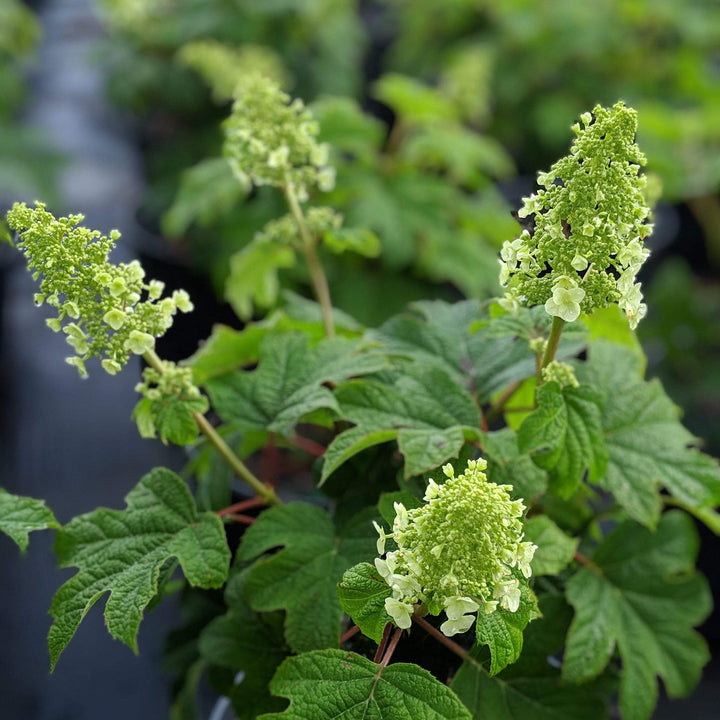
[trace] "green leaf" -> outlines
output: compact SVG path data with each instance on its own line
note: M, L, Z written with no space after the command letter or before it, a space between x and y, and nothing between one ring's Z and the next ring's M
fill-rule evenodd
M529 348L527 341L530 337L546 336L549 328L548 317L543 308L520 311L520 315L489 319L477 301L470 300L453 304L437 301L412 303L410 311L391 318L370 336L384 343L389 353L403 355L419 362L440 365L482 402L488 402L493 394L506 388L510 383L533 376L536 371L536 358ZM583 332L567 331L561 341L558 358L567 358L583 349L586 337Z
M239 331L224 325L215 325L210 336L195 354L186 361L193 368L193 377L196 384L203 385L210 379L223 375L236 369L258 361L260 344L269 330L267 326L258 323L246 326L243 330Z
M537 409L525 419L518 432L518 441L520 452L531 453L536 464L550 472L550 489L565 498L570 497L581 483L587 470L589 483L598 483L606 469L607 457L601 419L602 396L591 387L586 386L561 388L556 382L547 382L537 390Z
M470 720L470 715L450 689L438 681L427 671L413 664L397 663L384 667L356 654L337 650L325 650L312 652L288 659L281 665L271 684L271 692L291 700L290 706L282 713L263 716L262 720L328 720L341 717L345 720Z
M620 706L624 720L645 720L651 716L658 694L656 676L662 677L670 697L688 695L699 681L702 668L710 657L704 640L690 628L702 622L711 610L711 598L706 582L693 568L699 542L692 518L679 511L663 514L655 533L632 521L625 522L604 540L594 556L592 566L581 569L567 584L567 598L576 610L568 637L562 676L575 682L582 682L598 675L607 664L616 645L623 662L620 691Z
M686 507L698 511L711 509L720 503L720 468L715 460L688 446L697 440L679 423L679 410L668 397L657 379L647 382L642 379L642 360L631 350L623 346L605 342L595 342L591 348L589 361L578 368L578 378L601 392L602 423L609 457L605 476L598 482L603 488L611 492L632 518L652 528L660 518L661 502L659 490L662 485Z
M60 527L53 514L46 506L44 501L31 498L14 495L0 488L0 531L6 534L17 544L21 551L25 551L29 542L29 533L33 531Z
M323 236L323 245L335 254L341 254L347 251L355 253L364 257L373 258L378 257L381 252L381 245L380 241L375 233L365 228L338 228L326 232Z
M227 613L211 622L200 635L199 648L201 656L209 663L243 673L243 680L230 690L230 697L239 720L252 720L262 713L280 710L284 704L270 695L268 686L278 667L289 653L283 637L282 625L275 622L276 616L265 616L254 612L242 599L242 590L247 572L239 572L232 575L226 590Z
M392 590L377 572L374 566L368 563L361 563L351 568L344 573L342 580L338 587L338 595L342 609L360 629L362 633L380 644L386 625L392 620L385 610L385 600L392 595Z
M179 446L189 445L197 439L199 432L198 427L193 416L195 412L203 413L207 412L209 406L207 400L204 396L193 398L184 398L174 395L165 397L161 401L152 401L151 410L155 426L163 443L171 442Z
M518 610L514 612L509 612L499 608L494 612L488 615L481 610L477 613L476 634L476 646L488 645L491 655L490 675L494 676L510 664L516 662L520 655L523 645L523 633L529 622L540 616L536 599L525 578L516 575L520 581L521 598Z
M363 341L340 338L325 339L313 347L309 347L308 338L297 333L270 334L261 342L259 367L253 371L239 371L221 378L210 380L207 384L214 408L225 421L232 422L241 430L268 430L289 435L302 417L321 408L338 411L338 405L332 393L322 383L339 382L352 376L376 372L386 367L387 361L381 353L364 351Z
M79 572L64 584L54 596L50 612L54 619L48 638L52 668L91 607L109 591L104 613L109 633L137 651L136 637L144 609L157 593L160 570L169 558L177 558L190 584L206 588L220 587L226 580L230 556L222 523L213 513L199 514L186 484L171 470L157 468L148 473L126 497L127 510L120 511L102 508L75 518L57 534L55 550L61 567L78 566Z
M382 493L378 502L378 509L382 518L391 529L396 516L395 503L402 503L407 510L419 507L423 505L422 501L407 491L392 492Z
M319 486L323 485L329 476L340 466L362 451L370 447L397 439L397 429L370 430L362 425L350 429L338 435L327 448L323 458L323 464L321 478Z
M482 440L483 454L488 463L487 476L490 481L500 485L512 485L514 496L530 501L540 495L544 494L547 488L547 473L536 465L528 454L520 454L516 433L508 427L504 429L484 434Z
M391 385L372 380L352 380L337 387L335 394L341 418L355 423L357 427L338 435L328 448L326 462L322 472L321 483L343 462L367 447L396 438L405 460L404 475L408 478L436 468L452 456L456 458L466 440L479 436L479 411L471 395L441 368L430 366L412 366Z
M163 232L170 237L178 237L187 231L189 227L195 223L202 227L206 227L231 210L249 190L249 186L243 186L233 173L227 160L221 157L207 159L184 171L180 178L179 189L171 207L166 212L162 219Z
M564 569L572 560L577 549L579 540L569 536L564 532L547 516L535 516L525 521L525 540L533 543L538 547L531 563L533 575L556 575Z
M338 532L326 511L305 503L292 503L265 511L246 532L237 555L238 562L251 560L272 549L283 545L282 550L256 563L249 572L245 587L245 597L255 611L286 610L285 637L295 652L338 646L342 613L337 593L337 585L348 568L375 555L376 534L371 523L372 516L366 512Z
M482 651L477 648L471 652L471 660L466 660L455 675L451 687L469 709L476 720L602 720L608 718L605 697L591 684L578 688L563 682L558 669L550 663L551 657L562 648L570 612L560 597L540 597L539 607L543 617L529 624L524 637L524 648L520 660L492 678L480 661Z
M640 360L643 370L646 362L642 347L636 333L631 329L624 313L617 304L613 304L606 308L594 310L590 316L582 316L582 322L589 329L589 341L603 340L627 346Z
M280 289L278 270L294 266L296 258L294 250L290 247L263 240L255 240L230 258L230 273L227 279L225 289L225 297L239 317L246 320L253 314L253 304L262 309L269 309L276 303Z

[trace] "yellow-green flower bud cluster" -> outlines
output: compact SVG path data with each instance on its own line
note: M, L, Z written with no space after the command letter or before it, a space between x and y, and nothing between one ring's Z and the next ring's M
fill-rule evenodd
M300 202L307 200L310 189L317 186L321 191L329 191L334 187L335 169L328 164L329 148L327 144L318 142L319 125L301 99L293 99L271 80L259 74L251 74L238 85L232 113L225 123L225 137L224 152L239 180L245 184L249 178L255 185L293 186Z
M512 613L518 610L521 593L515 568L526 578L531 575L530 565L536 546L522 541L525 506L522 500L511 500L512 486L490 483L483 472L487 463L479 458L469 462L464 473L456 477L450 464L444 466L445 481L441 486L431 479L427 487L424 506L409 510L399 503L395 504L396 515L391 533L387 534L376 524L379 535L378 552L383 555L387 538L393 539L398 548L375 560L376 568L394 592L385 602L385 609L399 627L409 628L415 606L422 602L433 616L445 612L447 619L440 628L448 636L467 631L474 623L478 610L490 615L499 608Z
M173 362L161 360L162 373L152 367L145 368L142 376L144 381L135 385L135 391L154 403L161 403L170 398L184 401L201 399L205 401L205 412L208 408L207 401L193 381L192 368L179 366Z
M177 311L188 312L194 309L188 295L184 290L176 290L171 296L163 298L164 284L158 281L145 282L145 273L139 262L112 264L107 259L121 233L115 230L105 237L98 231L80 226L83 215L74 215L57 219L39 202L34 209L18 202L7 215L8 225L19 234L17 246L25 255L34 279L40 279L40 290L35 296L36 306L46 304L56 310L57 316L45 321L52 330L65 333L68 343L76 353L65 360L77 368L82 377L87 375L85 363L91 357L101 358L103 369L114 375L124 366L131 354L142 354L154 347L156 337L161 336L173 324L173 317Z
M297 249L302 249L303 243L301 232L295 217L291 214L287 214L277 219L269 221L255 237L256 242L270 242L278 244L288 244ZM308 231L314 237L322 237L326 232L339 229L343 222L343 215L328 207L309 207L305 213L305 220Z
M540 190L525 199L519 217L532 219L532 228L524 230L518 239L505 242L501 251L500 283L508 289L502 305L511 311L520 305L529 306L544 304L547 313L569 322L576 320L582 311L589 312L616 302L626 314L633 329L646 312L640 286L634 279L649 253L642 242L652 231L649 208L644 193L646 177L638 173L647 160L634 142L637 125L637 113L620 102L609 109L598 106L581 117L582 124L572 126L576 136L569 154L554 164L549 172L538 175Z
M553 381L557 383L562 387L579 387L579 383L575 374L574 368L569 364L557 361L552 361L547 366L542 369L542 378L545 382L549 382Z

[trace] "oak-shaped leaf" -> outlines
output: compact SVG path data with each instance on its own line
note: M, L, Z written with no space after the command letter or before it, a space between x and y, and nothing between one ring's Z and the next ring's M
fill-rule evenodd
M44 501L28 497L13 495L0 488L0 531L6 534L17 544L21 551L25 551L29 542L29 533L33 531L60 527L51 510L45 505Z
M624 720L645 720L651 716L658 694L656 675L661 677L670 697L686 696L698 683L702 667L710 659L705 641L692 628L702 622L711 610L711 597L705 579L693 570L699 542L692 519L680 510L663 514L655 533L632 521L624 522L604 540L593 557L591 566L582 568L567 584L567 598L576 611L568 636L562 675L573 682L582 682L597 676L606 666L617 646L623 665L620 689L620 708Z
M219 588L227 578L230 555L222 523L214 513L199 513L188 487L175 473L163 468L156 468L146 475L126 497L127 509L123 511L101 508L75 518L56 535L55 550L61 567L77 566L80 570L58 590L53 599L50 612L54 620L48 638L52 668L91 607L106 593L110 593L104 613L109 633L137 651L137 634L144 610L156 594L161 570L171 558L176 558L190 584L205 588Z
M478 647L473 649L470 658L463 663L451 683L451 687L470 711L474 720L586 720L605 720L607 716L605 693L600 691L593 682L580 687L563 681L553 657L562 647L571 613L561 596L547 596L540 597L539 606L542 617L531 623L524 634L524 648L518 661L493 677L486 667L486 649Z
M338 435L328 448L324 460L321 483L337 468L351 457L370 446L395 439L405 460L404 475L408 478L436 468L448 459L457 456L466 440L476 439L479 435L479 411L471 395L446 371L437 365L419 365L409 367L392 385L369 379L351 380L339 386L335 392L341 418L355 423L356 427Z
M245 581L244 596L251 608L259 612L286 610L285 636L290 647L297 652L338 646L342 613L336 586L348 568L375 556L377 535L371 522L376 513L375 507L361 513L338 531L326 510L307 503L297 502L266 510L245 533L236 559L241 562L252 560L273 549L283 547L280 551L262 558L252 566Z
M549 382L537 388L537 409L526 418L518 430L518 443L521 453L531 453L536 464L549 472L550 490L565 498L570 497L582 481L587 471L587 482L597 483L604 473L607 462L607 452L603 435L601 408L602 396L591 387L585 385L561 388L556 382Z
M658 380L644 381L643 376L643 360L628 347L599 340L591 345L589 361L578 367L578 379L592 385L600 394L601 417L608 457L607 467L598 485L611 492L632 518L649 527L654 527L659 520L662 504L659 491L663 486L688 510L704 521L716 522L718 518L710 513L720 502L720 466L717 461L693 448L697 440L679 421L679 410L666 394Z
M338 405L332 393L323 383L336 383L351 377L379 371L388 365L384 354L371 350L367 351L364 342L339 337L323 340L311 348L307 338L298 333L279 333L267 336L261 343L259 365L254 371L239 371L208 381L207 386L214 407L223 420L234 423L240 430L267 430L288 435L303 416L320 409L338 411Z
M354 653L333 649L310 652L285 660L274 677L270 687L273 694L287 698L292 702L284 712L262 716L261 720L330 720L341 717L345 720L465 720L471 720L470 714L451 690L436 679L427 671L413 664L399 663L384 667Z

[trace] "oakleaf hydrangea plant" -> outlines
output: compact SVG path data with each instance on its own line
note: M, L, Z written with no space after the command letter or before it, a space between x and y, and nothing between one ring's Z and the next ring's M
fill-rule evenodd
M226 153L241 182L276 186L291 210L261 229L239 260L241 330L219 325L193 356L178 364L157 357L154 340L170 328L174 313L193 310L188 294L146 280L139 263L111 264L108 253L119 237L81 227L82 215L56 219L42 206L15 205L7 218L40 286L36 302L54 310L47 324L67 335L79 371L95 356L110 373L133 372L132 354L145 360L134 417L142 436L185 446L191 458L182 478L164 467L151 469L127 495L125 510L96 509L61 526L42 501L0 490L0 529L24 550L31 530L56 529L58 562L78 569L53 598L48 643L53 667L92 605L104 597L108 632L135 650L143 612L179 587L188 621L170 640L170 651L182 657L176 717L196 717L191 701L204 672L242 720L314 720L339 716L437 720L521 720L531 716L603 720L614 703L624 720L649 720L657 700L659 678L672 698L692 692L710 655L695 630L712 609L707 583L694 568L698 543L693 517L720 533L720 470L716 461L700 452L659 383L644 380L644 358L632 330L645 311L636 274L648 253L642 243L652 228L639 169L645 160L635 144L636 114L621 103L584 114L569 155L538 178L542 189L524 202L525 231L502 247L500 276L508 291L500 303L421 301L372 330L333 307L319 249L377 254L377 238L360 226L349 233L335 209L312 201L332 185L333 175L314 115L271 82L254 75L241 78L226 131ZM279 273L297 253L304 255L316 301L296 296L265 319L251 321L252 302L281 286ZM223 608L202 593L225 586ZM414 662L395 662L399 644Z

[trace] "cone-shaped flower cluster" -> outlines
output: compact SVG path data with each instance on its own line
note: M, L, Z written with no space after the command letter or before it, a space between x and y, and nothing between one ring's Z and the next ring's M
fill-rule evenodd
M335 171L328 163L329 147L324 143L318 143L319 126L312 114L300 99L293 99L271 80L259 74L251 74L238 85L232 113L225 123L225 139L224 152L240 182L247 183L248 179L257 185L284 186L291 182L300 201L306 200L310 188L317 186L321 191L330 191L334 185Z
M651 232L650 211L644 195L646 177L638 173L646 159L634 142L637 125L637 113L620 102L611 109L596 106L592 113L585 113L573 129L577 136L568 155L554 164L548 172L539 174L538 183L544 188L525 199L519 217L532 219L531 228L523 231L519 238L505 243L501 251L500 283L508 288L502 303L507 309L544 304L547 313L569 322L576 320L582 311L589 312L616 302L626 314L633 329L646 313L640 284L635 282L636 275L649 253L642 242Z
M415 605L423 603L433 616L445 612L447 619L440 628L448 636L467 631L476 619L475 612L494 613L498 607L509 612L517 611L520 601L520 582L516 574L520 573L526 578L531 575L530 565L536 546L528 542L522 542L524 506L522 500L512 500L509 493L513 487L489 482L484 473L486 461L480 459L469 462L464 473L456 477L450 464L442 468L447 478L442 486L430 479L425 496L426 505L408 511L400 502L395 504L396 514L392 533L386 534L377 524L379 553L384 554L386 540L391 538L398 548L375 560L376 568L394 592L384 603L388 613L399 627L409 628Z
M67 341L76 353L65 360L77 368L81 376L87 376L85 362L92 357L102 358L102 368L112 375L122 368L132 354L142 354L154 347L156 337L161 336L172 324L176 311L189 312L194 308L185 290L177 290L169 297L161 298L165 285L158 281L144 282L145 273L139 262L112 264L107 259L121 233L113 230L108 237L79 225L84 219L81 214L57 219L39 203L32 209L24 204L16 204L7 215L8 225L18 233L17 247L26 255L28 267L36 280L40 278L40 292L34 296L37 306L46 304L56 309L57 316L46 321L50 328L67 336Z

